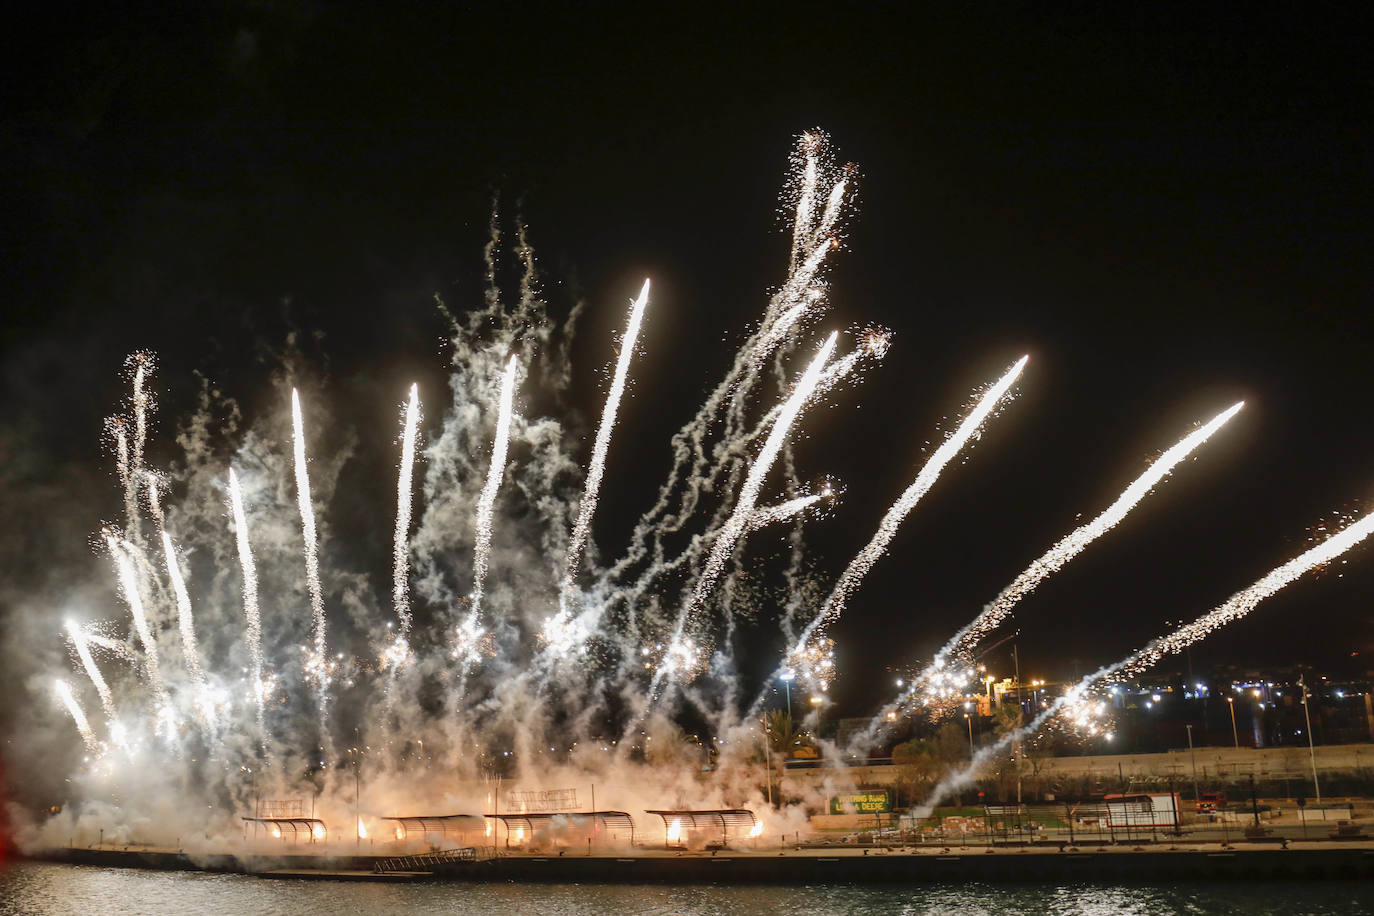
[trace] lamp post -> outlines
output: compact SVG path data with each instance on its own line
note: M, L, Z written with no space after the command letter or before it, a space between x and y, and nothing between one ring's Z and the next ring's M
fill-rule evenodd
M760 723L764 738L766 764L768 803L772 807L772 778L773 774L771 766L771 750L770 746L771 738L768 731L766 719L761 718Z
M784 682L786 695L786 707L789 718L791 717L790 690L790 684L795 675L790 668L781 674L780 679Z
M968 730L971 758L975 756L973 732L972 729L972 720L969 713L965 713L964 716L967 724Z
M1233 739L1235 748L1239 748L1238 737L1234 707L1234 699L1228 696L1227 700L1233 728Z
M1309 751L1314 784L1315 801L1320 806L1321 800L1319 782L1315 758L1314 739L1311 724L1308 702L1308 693L1303 675L1300 675L1299 685L1302 691L1302 699L1309 742Z

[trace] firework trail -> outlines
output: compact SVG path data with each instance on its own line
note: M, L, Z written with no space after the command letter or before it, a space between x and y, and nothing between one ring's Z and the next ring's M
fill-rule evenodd
M1003 752L1014 743L1036 732L1054 717L1081 703L1085 696L1105 682L1145 671L1167 655L1176 654L1226 624L1245 616L1261 602L1306 573L1331 561L1351 549L1374 533L1374 512L1306 552L1274 569L1247 588L1231 596L1227 601L1173 632L1157 638L1124 659L1106 666L1084 677L1026 725L1007 734L993 745L980 749L967 767L948 776L937 785L925 802L932 807L954 789L972 782L978 769L991 758Z
M778 455L793 423L806 403L814 394L815 387L836 343L839 334L832 332L820 348L787 400L764 445L752 466L737 499L733 513L718 533L704 567L698 577L694 592L679 613L669 645L669 655L679 650L688 620L709 594L742 535L748 530L762 484ZM663 679L669 673L666 665L656 669L650 688L649 703L653 702Z
M763 482L774 463L795 420L808 400L814 395L817 382L835 346L839 334L832 332L818 351L789 398L752 466L737 499L734 511L716 538L706 564L699 577L691 600L687 607L689 611L699 606L708 596L739 538L747 529Z
M408 638L412 621L409 600L408 540L412 507L412 485L419 411L418 384L412 384L404 420L401 463L399 470L397 515L393 551L394 564L392 598L398 626L396 638L389 652L392 666L399 666L409 654Z
M628 374L650 289L650 281L646 278L639 296L632 304L621 346L612 382L603 410L594 445L576 521L572 529L567 553L566 568L561 597L564 611L576 585L577 573L589 534L589 527L596 508L609 445Z
M107 720L112 722L116 716L111 692L92 655L89 648L87 635L73 620L67 620L66 630L81 663L97 692Z
M157 473L145 470L142 475L148 500L149 513L157 523L160 531L165 531L165 516L160 503L160 488L162 481Z
M512 421L514 392L519 364L516 356L512 355L508 361L501 383L498 419L491 458L485 484L479 498L475 523L476 544L474 549L473 578L470 609L458 632L459 649L454 653L471 661L475 653L475 641L481 634L480 615L491 546L494 505L504 474Z
M206 685L206 678L200 662L191 603L185 583L170 536L163 529L161 536L166 566L173 588L177 606L179 627L187 667L198 687L203 689Z
M1096 539L1114 527L1178 465L1240 411L1245 404L1241 401L1227 409L1168 449L1100 515L1063 538L1027 568L970 623L960 630L936 656L936 660L944 660L975 643L1002 622L1013 607L1049 576L1063 567Z
M142 545L141 524L137 504L137 496L139 484L143 477L144 460L147 432L147 415L151 400L145 389L146 374L152 365L152 355L139 351L129 358L133 365L132 392L133 420L134 426L132 443L122 443L126 509L126 541L134 545Z
M329 667L326 655L326 620L318 567L316 522L313 510L308 474L303 420L298 391L292 388L292 413L295 475L299 510L302 526L307 583L312 611L312 638L306 666L307 679L316 690L323 720L327 701L325 693L329 684Z
M1314 568L1327 564L1374 533L1374 513L1370 513L1321 543L1273 570L1248 588L1232 596L1224 603L1206 614L1168 634L1155 640L1115 667L1116 672L1127 675L1149 668L1165 655L1174 654L1202 639L1216 629L1243 617L1262 601Z
M158 648L147 619L138 587L137 575L130 556L131 550L128 545L120 542L113 535L107 533L106 541L114 561L123 593L130 610L136 631L144 650L144 664L152 689L158 698L161 710L170 708L170 701L165 689L159 668Z
M816 190L818 175L818 166L817 159L821 144L820 138L810 133L804 133L800 139L799 150L804 157L798 200L795 211L793 242L791 254L791 267L795 268L798 259L812 237L812 203Z
M232 513L234 521L237 548L243 579L242 594L251 664L252 687L258 728L265 747L266 741L265 710L265 694L263 676L263 656L256 568L251 549L247 522L242 499L241 489L234 469L229 467L229 485Z
M107 637L97 632L86 630L81 632L87 644L97 646L110 652L126 662L135 665L139 663L138 653L125 642L120 640Z
M137 477L142 472L146 442L148 397L144 389L145 376L149 363L148 353L139 353L134 355L135 367L133 382L133 400L135 423L135 430L132 453L131 476Z
M772 524L797 517L807 508L821 500L831 498L834 493L828 488L820 493L802 495L772 506L756 510L751 515L745 533L750 533Z
M58 679L55 682L55 691L66 707L77 727L89 752L94 753L98 750L98 744L84 713L74 696L66 680Z
M935 484L946 465L977 435L983 424L1012 388L1028 362L1029 356L1023 356L982 396L975 407L927 461L913 482L885 514L870 541L854 558L836 583L817 616L805 629L793 649L794 653L803 650L814 635L823 631L841 615L849 597L885 552L901 524L921 499Z
M930 665L908 683L901 694L878 713L869 729L855 736L854 742L867 740L889 713L894 713L923 691L931 692L936 681L944 685L952 676L951 659L968 650L989 632L1002 622L1014 606L1049 576L1063 567L1097 538L1115 526L1179 464L1239 412L1244 405L1243 401L1230 407L1168 449L1099 516L1065 536L1025 570L939 651Z
M132 471L130 449L125 421L121 418L115 418L110 422L115 440L117 473L122 484L125 510L125 528L131 532L139 525L138 496L138 482Z
M703 476L714 461L705 444L724 404L729 406L721 440L726 448L739 435L743 408L758 379L758 369L803 317L817 312L824 304L820 289L813 284L828 254L838 248L834 238L820 238L813 225L815 185L807 192L807 161L818 183L821 170L819 156L826 142L821 133L806 133L800 139L799 150L803 155L801 190L794 225L794 251L787 279L768 303L759 329L741 346L731 367L699 408L695 416L674 435L671 442L672 465L652 505L637 522L627 549L606 575L607 580L618 580L647 557L661 557L663 537L679 530L695 512L704 486ZM830 232L837 223L849 185L848 171L833 186L822 222Z
M143 645L144 664L147 668L148 677L158 695L162 695L162 674L158 669L158 644L153 638L153 631L148 624L148 619L143 610L143 597L139 595L139 581L133 569L133 563L121 542L115 539L114 534L105 534L104 541L110 549L110 555L114 560L114 570L120 577L120 587L124 593L124 599L133 617L133 627Z
M785 407L785 402L773 406L749 432L731 439L719 462L707 473L697 476L687 485L698 493L707 488L722 490L726 487L716 486L727 470L738 465L751 444L770 430ZM706 538L694 539L685 551L672 560L660 560L650 565L630 584L617 593L616 598L632 605L637 604L662 576L697 560L703 551ZM818 396L828 391L851 374L865 359L880 358L886 353L886 332L877 332L885 344L881 348L868 341L863 347L828 365L815 386L814 395ZM756 527L762 527L768 520L760 519ZM707 531L708 537L715 531Z

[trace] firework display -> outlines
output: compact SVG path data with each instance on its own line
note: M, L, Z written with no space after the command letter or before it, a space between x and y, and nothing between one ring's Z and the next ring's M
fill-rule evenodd
M1014 395L1030 357L1001 354L1002 375L978 392L839 576L807 592L800 560L804 527L840 513L838 485L793 450L810 411L876 366L894 343L884 328L824 329L829 294L825 272L842 246L856 172L835 162L828 137L813 131L799 138L789 190L791 240L787 273L720 380L671 441L667 474L619 553L597 543L594 522L603 491L616 483L611 449L643 327L653 319L648 279L630 305L584 469L576 437L541 405L569 388L573 314L561 323L551 316L523 225L510 248L519 269L513 299L497 285L505 238L493 214L483 307L461 314L440 306L450 325L449 400L427 394L410 387L403 406L388 596L340 560L328 513L343 459L330 456L329 396L296 376L281 382L281 410L219 453L202 442L165 468L148 468L155 362L142 352L129 359L132 400L107 428L125 518L99 534L127 615L63 623L79 683L53 672L53 693L87 751L76 778L90 817L115 826L154 803L152 788L128 775L149 765L177 775L214 822L205 835L232 842L235 819L263 796L311 792L324 819L346 826L349 841L392 836L375 822L402 810L478 811L501 804L500 780L535 788L614 778L622 808L672 796L700 807L767 809L771 835L803 818L750 776L773 737L758 721L778 678L801 689L799 721L825 705L843 654L833 627L916 507ZM948 641L849 742L868 742L899 712L939 709L966 696L976 675L975 650L1033 590L1114 527L1242 409L1240 402L1199 426L1158 457L1106 510L1053 544ZM1198 619L1089 677L1015 734L1023 736L1056 719L1086 736L1105 733L1100 684L1150 665L1242 617L1277 590L1350 549L1374 531L1374 514L1351 523ZM782 648L761 691L741 677L739 621L759 612L756 583L759 532L789 527L783 601L765 609ZM682 732L685 710L710 733L700 744ZM105 721L90 724L80 703L97 699ZM670 845L687 833L675 818L665 825ZM974 766L1004 749L1011 737L975 755ZM969 777L961 771L942 781L936 796ZM212 406L183 430L205 429Z

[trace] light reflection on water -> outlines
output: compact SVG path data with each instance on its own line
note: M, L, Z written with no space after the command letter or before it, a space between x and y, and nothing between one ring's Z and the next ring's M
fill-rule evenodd
M1370 912L1374 895L1368 882L1189 883L1170 885L1005 885L739 886L573 885L429 883L395 884L268 880L238 875L127 870L24 862L0 872L0 916L47 916L51 914L168 914L245 913L290 916L356 916L373 913L554 914L573 916L608 913L815 916L819 914L976 914L980 916L1039 916L1046 913L1091 916L1153 916L1229 914L1260 916L1301 913L1316 916Z

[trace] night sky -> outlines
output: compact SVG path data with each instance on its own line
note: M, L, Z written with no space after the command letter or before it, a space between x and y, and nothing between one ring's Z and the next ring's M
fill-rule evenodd
M831 274L834 308L820 330L877 322L895 331L893 350L862 386L812 413L798 451L804 478L833 474L847 485L844 501L808 540L836 574L915 473L940 422L1023 353L1032 355L1019 396L916 510L835 631L843 670L838 711L859 714L887 691L889 671L927 657L1049 544L1107 505L1155 454L1240 397L1248 408L1131 516L1018 608L1023 674L1058 679L1121 657L1175 620L1200 614L1306 547L1307 528L1335 508L1374 508L1374 424L1371 420L1371 135L1366 29L1314 4L1241 18L1060 9L1053 16L998 4L842 5L778 14L694 6L544 9L260 2L167 13L30 9L10 24L4 87L0 477L4 616L27 594L58 594L73 570L100 571L87 536L121 510L100 426L124 392L119 366L135 348L158 352L163 403L151 458L165 461L201 370L242 401L250 418L275 408L267 378L293 332L339 409L364 439L344 504L328 507L354 565L385 574L394 497L390 475L397 403L418 379L432 430L447 392L437 290L456 309L477 303L490 197L521 205L554 301L575 286L591 305L577 348L573 423L590 441L625 304L649 275L655 290L595 529L604 549L617 551L668 462L667 440L721 375L787 265L777 197L795 135L818 126L861 171L858 213ZM1194 665L1307 663L1362 670L1373 647L1374 551L1362 547L1343 566L1297 584L1194 649ZM11 691L30 673L19 664L5 675Z

